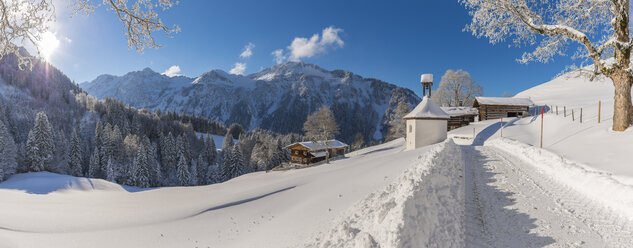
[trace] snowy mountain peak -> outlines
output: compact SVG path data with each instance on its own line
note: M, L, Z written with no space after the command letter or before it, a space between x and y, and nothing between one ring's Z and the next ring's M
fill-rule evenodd
M341 140L350 144L358 133L364 134L366 140L382 139L399 101L406 101L414 107L420 100L413 91L374 79L367 79L344 70L328 71L316 65L302 62L286 62L247 76L230 74L222 70L210 70L196 78L178 77L170 78L149 70L129 73L123 76L101 76L93 81L80 85L89 93L100 99L112 97L138 108L158 109L200 115L229 124L238 123L247 129L262 128L281 133L301 133L303 124L308 115L324 105L333 109L338 123L342 127Z

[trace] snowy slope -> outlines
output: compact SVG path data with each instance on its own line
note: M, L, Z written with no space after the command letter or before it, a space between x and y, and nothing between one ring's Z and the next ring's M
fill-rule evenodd
M633 184L633 153L630 152L633 147L633 130L630 129L624 132L611 132L613 109L613 85L609 79L600 78L593 82L581 77L577 77L575 73L570 73L519 93L514 97L521 98L530 98L536 105L545 105L546 110L551 106L551 111L545 115L544 126L543 148L549 150L566 158L583 163L592 169L612 174L622 180ZM533 145L540 145L540 118L504 119L503 136L514 140ZM451 135L472 137L474 127L477 133L484 129L488 131L486 135L480 135L480 139L488 139L500 136L499 125L490 125L500 120L493 120L473 124L472 125L452 131ZM602 101L601 118L601 124L597 123L598 115L598 101ZM583 112L583 123L579 121L581 107ZM562 113L566 106L567 117ZM574 122L571 114L574 110ZM558 105L558 116L555 112Z
M341 129L341 139L349 143L358 132L364 134L366 140L381 139L387 130L382 127L393 117L398 101L405 100L413 107L421 100L410 90L375 79L361 77L350 72L339 70L329 71L312 64L297 62L286 62L247 76L229 74L221 70L211 70L194 79L185 77L168 77L155 72L148 68L121 76L103 75L90 82L79 85L90 94L100 99L112 97L138 108L160 109L164 111L173 111L201 115L213 120L218 120L227 124L239 123L247 129L262 128L281 133L300 133L307 116L323 105L330 106Z
M400 177L404 171L424 164L419 157L430 151L433 147L404 152L403 139L355 152L347 158L335 161L330 164L305 169L266 173L251 173L220 184L198 187L179 187L154 189L133 193L116 189L95 191L69 190L44 194L35 194L13 189L0 189L0 233L1 247L38 247L45 243L47 247L257 247L277 247L302 246L314 233L330 231L332 220L345 215L347 209L377 190L383 189Z

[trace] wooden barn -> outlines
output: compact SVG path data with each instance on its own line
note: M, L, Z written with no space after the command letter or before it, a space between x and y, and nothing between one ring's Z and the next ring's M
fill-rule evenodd
M472 122L474 122L476 118L479 114L478 108L468 107L441 107L442 110L447 113L450 117L447 124L447 131L448 131L468 125Z
M497 119L505 117L520 117L529 116L529 107L535 105L530 99L526 98L500 97L477 97L473 103L473 107L478 108L479 112L479 120Z
M330 158L334 158L344 156L345 150L349 145L337 140L327 140L327 149L324 142L316 142L310 141L306 142L302 142L294 143L285 147L291 151L291 163L307 164L319 162L325 160L326 156L326 149L329 151Z

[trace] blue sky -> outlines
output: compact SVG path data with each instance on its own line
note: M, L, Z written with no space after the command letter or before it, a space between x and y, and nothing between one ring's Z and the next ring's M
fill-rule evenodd
M283 48L285 56L291 53L289 47L295 38L310 38L330 26L338 38L330 43L317 41L316 53L301 57L302 61L316 64L328 70L339 69L349 70L362 76L376 78L409 88L420 94L419 78L421 73L433 73L436 79L435 89L446 69L465 69L483 87L486 96L501 96L504 92L515 93L550 80L563 70L570 62L568 58L558 57L548 64L534 63L526 65L515 62L527 48L515 48L505 44L490 45L487 39L478 39L462 29L470 20L466 10L456 0L386 1L307 1L303 0L285 1L248 1L244 0L222 1L204 1L182 0L180 4L162 14L165 23L179 25L182 31L167 39L163 34L157 33L158 40L164 47L158 50L148 49L143 55L128 49L121 25L112 12L101 7L89 17L79 16L69 18L64 6L58 6L58 20L53 29L61 44L49 60L76 82L91 80L104 73L118 75L147 67L162 72L175 65L179 66L181 74L194 77L212 69L230 70L238 63L246 64L245 75L276 64L272 51ZM252 54L249 58L239 57L249 43L253 43Z

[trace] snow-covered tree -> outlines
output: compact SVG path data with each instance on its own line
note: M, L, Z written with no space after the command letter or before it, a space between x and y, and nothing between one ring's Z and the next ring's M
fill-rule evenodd
M223 151L228 148L233 146L234 144L234 139L232 135L232 134L227 132L223 140L222 147L222 151Z
M353 143L352 141L351 148L352 150L356 150L360 149L364 147L366 142L365 139L364 135L361 133L357 133L355 137Z
M16 172L17 164L16 155L17 157L17 149L16 145L12 136L9 132L3 121L0 120L0 181L5 180Z
M142 142L139 146L138 152L133 164L132 174L134 183L132 184L138 187L145 188L149 187L150 182L148 164L148 160L146 148Z
M307 138L313 141L321 141L329 150L329 144L328 140L334 139L340 132L340 129L338 125L335 120L334 115L330 109L326 106L322 106L318 111L308 116L306 121L304 124L303 129ZM329 154L326 154L326 163L329 163Z
M410 110L410 105L405 101L400 101L396 109L395 114L393 118L389 123L389 127L387 136L385 140L391 140L403 137L406 135L406 124L403 118ZM362 145L364 145L364 136L358 137L358 133L356 139L362 138ZM361 142L361 140L355 140L355 141Z
M29 171L41 171L46 170L49 162L52 159L55 147L53 140L53 135L52 128L45 113L40 111L36 116L34 127L28 134L27 147L27 154L29 161Z
M205 154L207 161L208 164L214 164L216 161L217 154L217 150L216 145L212 137L208 134L206 135L205 144Z
M193 186L198 185L199 181L198 176L198 169L197 160L192 160L191 165L189 169L189 185Z
M88 172L88 177L92 178L96 178L100 175L101 171L100 173L101 168L100 167L100 163L99 150L95 148L95 149L91 157L90 158Z
M112 157L109 157L107 162L106 169L106 180L112 182L116 182L115 167Z
M525 52L519 61L525 63L532 61L548 62L556 55L566 54L567 48L578 48L571 59L580 59L582 63L579 70L590 75L592 79L599 75L603 75L611 79L615 88L613 125L612 129L616 131L625 131L633 122L633 105L631 99L631 88L633 84L633 69L631 63L631 54L633 47L633 40L630 33L630 0L598 0L594 1L580 0L532 1L518 0L459 0L470 12L473 21L466 28L478 37L487 37L492 44L502 42L509 38L517 45L530 44L538 44L533 52ZM593 62L592 66L587 70L583 68L585 62Z
M78 130L75 128L73 131L71 140L70 151L68 155L68 166L70 170L71 175L76 176L81 176L82 174L83 155L83 151L81 141L79 137Z
M21 69L33 67L32 58L24 55L16 44L29 44L35 47L38 53L45 57L38 45L49 31L51 22L54 22L56 17L54 1L50 0L35 1L31 0L17 0L13 1L1 0L2 14L0 22L0 58L13 53L18 59L18 65ZM153 32L162 31L168 36L179 30L177 26L170 28L164 25L158 14L157 9L167 9L178 3L170 0L104 1L96 6L92 0L70 0L66 6L70 6L72 15L85 14L91 14L98 6L105 6L116 13L123 26L129 47L141 52L147 47L154 48L161 47L155 41Z
M196 168L195 168L197 180L197 184L205 184L206 180L207 170L209 166L203 154L200 154L197 159L195 165L196 163ZM193 178L193 174L192 172L192 176Z
M460 69L456 71L448 69L442 77L438 89L431 94L433 99L438 105L449 107L471 106L475 98L475 97L483 95L483 88L473 80L468 72Z
M178 161L176 174L177 174L178 181L181 186L189 185L190 181L189 176L189 167L184 154L181 152L179 155L179 159Z

